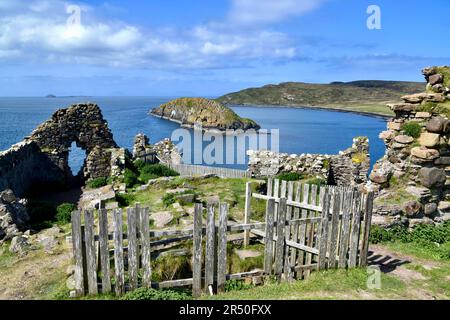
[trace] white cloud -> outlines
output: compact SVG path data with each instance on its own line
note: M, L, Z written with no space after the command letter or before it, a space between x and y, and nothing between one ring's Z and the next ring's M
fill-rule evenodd
M190 29L163 28L156 30L149 30L120 21L107 21L94 15L97 8L83 5L81 25L68 25L67 20L69 16L66 12L67 3L61 0L33 0L21 3L20 7L13 0L1 0L0 8L4 9L0 15L0 63L9 59L21 59L25 61L56 62L127 67L159 68L163 69L180 68L202 69L213 68L226 68L232 66L251 66L254 61L278 62L293 59L298 55L298 49L286 34L269 30L265 27L249 28L233 28L228 21L216 22L196 26ZM275 2L264 0L232 0L232 8L229 18L244 23L254 23L278 21L284 17L303 13L316 7L310 0L279 0Z
M319 7L325 0L232 0L232 9L229 15L230 20L236 23L252 25L257 24L264 24L282 21L282 20L303 14L311 11Z

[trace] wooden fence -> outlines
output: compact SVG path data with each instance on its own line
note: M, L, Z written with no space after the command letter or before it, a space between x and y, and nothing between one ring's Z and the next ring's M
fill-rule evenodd
M226 280L265 276L274 276L288 281L307 277L312 270L363 266L367 265L368 239L370 228L373 194L364 195L352 190L311 186L282 182L269 180L270 191L265 195L247 192L246 219L244 224L228 225L228 204L220 204L218 209L211 205L204 209L201 204L195 204L193 228L182 230L149 230L149 209L138 206L126 210L126 229L123 222L124 215L122 209L116 209L109 215L105 208L98 211L98 228L94 223L94 211L82 212L77 211L72 214L72 242L76 268L75 275L76 291L78 295L114 292L119 295L139 287L164 288L186 286L192 286L194 298L205 293L223 292ZM184 241L192 238L192 278L158 282L152 281L151 259L169 243ZM227 233L245 232L247 243L250 234L256 235L257 240L265 244L263 270L234 274L227 274ZM251 222L251 198L267 201L265 222ZM109 225L111 217L114 224ZM206 215L206 224L202 221ZM283 196L286 189L287 197Z
M170 168L180 173L181 175L186 176L204 175L213 174L219 177L224 178L251 178L251 173L247 171L235 169L219 167L213 167L197 165L175 164L167 164Z
M251 234L263 237L266 245L265 266L265 272L268 273L272 260L271 252L274 252L275 273L280 277L282 271L287 279L308 277L311 270L320 270L330 268L352 268L367 265L369 238L373 207L374 193L363 194L352 188L340 188L333 186L319 186L269 179L267 183L267 191L265 195L252 193L251 182L247 182L246 191L245 214L245 223L251 223L252 199L267 200L266 221L265 233L258 230L252 230L244 232L244 244L247 245ZM272 251L270 238L275 241L276 248ZM279 252L284 252L284 258Z

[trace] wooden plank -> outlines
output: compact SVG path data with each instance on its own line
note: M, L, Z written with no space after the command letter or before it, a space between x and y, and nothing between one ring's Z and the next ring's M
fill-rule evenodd
M350 239L349 258L349 262L348 264L349 268L354 268L357 264L358 252L358 248L360 232L360 221L361 195L358 191L354 196L354 200L352 212L353 217L352 218L351 235Z
M295 196L295 202L300 202L301 198L302 185L298 181ZM291 248L291 265L294 266L296 265L297 257L297 251L295 248ZM292 237L292 241L297 242L298 240L299 225L297 225L293 227ZM300 215L300 208L296 207L294 207L293 212L294 210L293 218L294 220L299 219Z
M143 287L151 288L152 271L151 266L151 247L149 227L150 222L149 219L149 208L144 208L140 210L140 221L141 225L140 229L141 249L142 260L143 274L142 283Z
M137 232L136 219L136 208L127 208L127 218L128 226L127 224L128 244L128 266L129 282L129 286L130 290L134 290L138 288L138 248L137 237L136 230Z
M284 269L285 279L289 281L293 280L293 274L291 271L290 254L291 250L285 250L284 263ZM288 184L287 196L288 200L293 200L294 184L291 180ZM293 207L289 206L287 207L286 216L286 222L290 221L292 218L292 213ZM286 240L290 240L291 238L291 225L286 225L286 229L285 232L286 236Z
M82 246L81 213L80 211L74 211L71 216L72 234L72 243L73 255L75 262L75 268L74 272L75 286L76 295L81 296L85 294L84 280L83 259Z
M102 279L102 293L107 293L111 292L110 266L109 254L108 241L108 226L107 209L99 209L99 248L101 265Z
M363 235L360 256L360 261L359 263L361 267L366 267L368 263L367 258L368 258L370 230L371 226L373 209L374 193L370 191L365 198L364 217L363 223L364 225Z
M281 280L281 276L283 271L283 267L285 244L286 239L285 238L285 226L287 206L286 202L286 198L281 198L279 204L278 219L278 223L276 230L277 234L277 238L275 254L275 274L278 280Z
M274 217L275 203L274 199L270 199L267 201L266 212L266 217L265 238L264 267L264 271L266 275L272 275L273 257L273 247L274 225Z
M121 296L125 292L124 269L123 244L123 224L122 219L123 214L121 209L117 209L113 211L113 218L114 222L113 226L114 230L114 254L115 276L115 291L117 296Z
M317 249L308 247L304 245L301 245L297 243L290 240L285 240L285 245L289 247L294 248L317 255L319 254L319 250ZM265 233L263 231L257 230L252 230L252 233L256 235L265 239L266 239ZM274 243L278 241L278 237L274 235L273 239Z
M304 209L317 211L320 212L322 211L322 207L320 206L313 205L309 204L305 204L300 202L292 201L287 201L287 205L289 206L296 207ZM275 199L276 204L278 204L280 200L279 198L271 197L255 193L253 193L252 196L254 198L263 200L267 200L272 198Z
M88 286L88 290L89 294L94 295L98 294L98 288L96 266L96 254L94 236L94 222L93 211L89 210L85 212L85 232L86 250L87 270Z
M308 184L304 184L303 186L302 203L304 205L308 205L310 200L310 195L309 193L310 189L310 185ZM299 241L298 241L300 245L305 245L306 241L306 224L302 224L299 229ZM299 265L303 265L305 261L305 252L301 251L298 255L297 261ZM305 220L308 216L308 212L306 209L302 209L301 212L301 218ZM303 274L300 272L298 275L299 279L303 277Z
M309 229L307 229L307 239L306 244L307 246L312 248L313 246L314 237L315 233L315 225L314 220L311 220L309 224ZM310 204L316 205L318 204L317 193L318 188L316 184L311 186L311 191ZM306 265L310 265L312 261L312 254L308 252L306 254L305 263ZM307 278L310 276L311 270L307 269L303 272L304 277ZM309 218L314 219L316 218L316 212L314 211L310 211Z
M245 205L245 210L244 221L245 225L250 223L251 209L251 203L252 193L251 186L251 182L247 182L246 185ZM244 235L244 245L246 248L249 244L250 238L250 232L245 230Z
M280 198L286 197L287 189L287 182L286 180L282 180L281 183Z
M319 256L318 258L319 270L324 270L326 267L327 245L328 239L328 217L330 209L331 195L326 189L322 198L323 204L323 208L321 224L319 238Z
M192 287L193 293L193 297L199 297L202 292L202 282L201 284L202 276L202 219L203 209L202 204L196 203L194 213L194 223L193 246L193 283Z
M279 193L280 181L279 179L275 179L274 182L273 192L272 196L276 198L279 198Z
M350 224L351 214L353 199L353 193L354 192L350 191L345 192L343 212L342 224L340 240L339 245L339 257L338 268L346 268L347 264L347 258L349 241L350 233Z
M227 234L228 212L228 204L222 203L220 206L219 215L218 238L218 251L217 249L218 254L217 263L218 263L217 268L217 292L224 292L225 288L226 277L227 269L227 237L226 232Z
M214 205L210 204L207 209L207 217L206 238L206 242L205 265L205 288L208 288L209 286L214 284L214 278L215 268L214 264L215 258L215 212Z
M337 258L336 260L338 244L339 218L340 214L341 192L336 188L333 193L333 205L331 215L331 233L329 238L328 249L329 253L328 268L334 269L336 266Z
M271 178L269 178L267 182L267 193L266 193L268 197L271 197L273 193L272 194L273 186L273 179Z

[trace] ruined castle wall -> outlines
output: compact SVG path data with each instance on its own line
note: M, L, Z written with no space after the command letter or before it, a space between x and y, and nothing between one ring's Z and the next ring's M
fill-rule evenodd
M15 195L22 197L27 190L32 184L39 183L47 183L59 181L65 176L54 163L46 154L42 153L36 143L29 141L25 141L11 147L10 149L0 153L0 190L11 189Z
M375 218L380 224L387 225L402 223L412 226L416 224L438 222L450 218L450 95L450 67L433 67L422 70L427 82L427 91L402 97L403 103L388 105L396 116L387 124L387 130L380 134L380 138L384 140L386 147L385 156L377 162L370 176L370 181L365 189L377 191L378 195L375 202L375 211L380 216Z
M370 160L368 139L364 137L354 138L353 146L337 155L309 154L304 154L298 155L294 154L276 153L269 151L248 151L249 159L249 170L254 176L259 177L275 176L281 173L294 172L307 176L317 177L326 180L328 183L340 186L356 186L366 183L370 165Z
M79 147L86 151L87 157L84 164L82 173L85 180L111 176L112 166L112 154L117 147L110 130L102 115L100 108L94 104L77 104L66 109L62 109L55 112L50 120L46 121L33 131L33 133L22 142L12 147L8 150L0 153L0 190L11 189L16 196L22 197L30 186L40 183L64 183L73 176L68 163L70 148L74 141Z

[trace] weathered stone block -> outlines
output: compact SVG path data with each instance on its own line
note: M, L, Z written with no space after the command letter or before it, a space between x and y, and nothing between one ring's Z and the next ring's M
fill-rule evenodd
M402 209L406 216L412 218L410 217L414 217L420 214L422 209L422 205L419 202L415 201L409 201L405 203L404 203L402 207Z
M443 82L443 75L441 74L434 74L429 77L428 83L433 86L434 85L438 84Z
M434 117L428 122L426 127L427 131L435 133L438 133L443 132L445 126L448 125L445 123L449 121L447 120L442 117L438 116L439 117Z
M425 168L427 167L420 169L419 173L419 177L421 184L428 188L441 187L443 186L446 180L445 170L433 167L434 168Z
M400 131L401 129L402 124L397 122L389 122L388 124L388 128L391 130Z
M428 112L417 112L416 114L416 118L428 119L431 118L432 115Z
M414 140L415 139L411 137L406 135L399 135L394 138L395 141L401 144L409 144L413 142Z
M437 159L436 158L435 163L437 165L444 165L449 166L450 164L450 157L441 157Z
M439 157L439 151L434 149L430 149L423 147L416 147L411 149L411 155L420 159L427 160L433 160Z
M428 147L434 147L438 145L440 141L440 136L439 134L424 132L426 133L422 133L419 139L419 143L423 146Z

